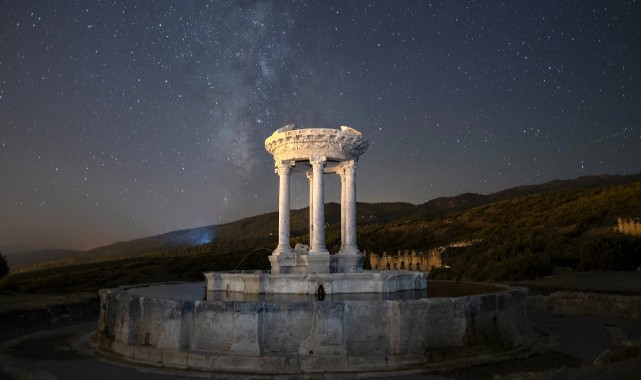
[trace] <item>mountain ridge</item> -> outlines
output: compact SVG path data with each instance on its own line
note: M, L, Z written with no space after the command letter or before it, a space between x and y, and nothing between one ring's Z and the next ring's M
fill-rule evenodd
M200 246L214 241L233 244L246 240L248 245L254 242L264 242L274 238L278 230L278 212L270 212L240 219L229 223L186 229L115 243L85 251L58 249L49 249L13 254L5 254L11 268L18 269L32 265L61 260L76 259L84 260L139 255L147 252ZM418 205L405 202L358 203L357 214L358 225L383 224L407 218L420 218L444 216L501 201L536 194L609 186L630 183L641 180L641 173L629 175L605 175L585 176L567 180L554 180L539 184L518 186L486 195L474 193L465 193L450 197L439 197ZM308 208L291 210L290 225L292 236L308 234ZM340 204L328 202L325 206L326 223L333 226L340 222Z

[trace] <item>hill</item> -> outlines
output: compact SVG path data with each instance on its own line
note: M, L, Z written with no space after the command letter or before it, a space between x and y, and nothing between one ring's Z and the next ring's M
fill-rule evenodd
M116 243L86 251L58 250L44 250L6 255L10 266L15 270L35 265L56 261L72 262L124 257L154 252L196 247L216 241L222 244L241 247L254 247L261 246L274 239L277 232L278 215L276 211L220 225L214 225L170 232L164 234ZM358 203L357 208L358 225L385 224L404 219L419 219L442 216L505 200L536 194L563 191L569 191L629 183L641 180L641 174L627 176L613 175L587 176L571 180L557 180L541 184L520 186L487 195L467 193L451 197L440 197L419 205L400 202L376 203ZM290 223L291 235L299 241L308 233L308 208L291 211ZM330 226L328 233L328 239L337 231L335 227L340 223L340 204L328 203L325 208L326 223Z
M80 251L63 249L46 249L44 250L26 252L18 252L14 253L10 252L5 254L8 263L12 269L17 269L30 266L36 263L40 263L68 259L76 257L85 253L84 251Z
M438 198L420 205L404 203L359 203L357 208L358 228L358 244L361 249L380 253L408 249L424 250L462 240L478 240L482 242L464 250L452 260L452 270L442 273L436 272L430 275L438 277L500 280L542 275L550 271L553 266L568 266L578 270L600 269L633 269L641 265L632 253L641 251L638 239L613 233L616 217L641 215L641 175L584 177L569 181L553 181L545 184L517 187L489 195L463 194L454 197ZM113 271L110 276L116 284L135 281L165 281L171 279L198 279L204 270L234 269L242 262L241 268L269 268L267 256L276 244L278 214L273 212L225 224L171 232L156 236L117 243L85 252L69 251L45 251L33 253L33 258L57 260L22 269L26 274L41 271L57 275L62 267L83 273L90 268ZM340 204L326 204L327 246L334 253L340 244ZM308 241L308 212L307 208L291 211L291 228L292 244ZM97 272L94 280L99 284L103 274ZM73 275L63 281L71 283ZM12 267L15 275L18 267Z
M617 217L641 215L641 179L633 182L615 185L597 185L578 188L567 184L534 194L512 197L473 208L439 217L401 220L391 224L378 226L365 226L359 229L359 247L380 253L383 249L393 253L398 249L417 249L459 241L477 241L481 242L462 250L454 257L449 258L451 269L432 271L430 277L478 280L511 280L541 276L551 273L553 267L565 267L575 270L635 270L641 266L641 237L625 235L616 232Z
M519 186L487 195L472 193L466 193L452 197L442 197L429 201L419 206L424 210L426 214L434 216L441 215L457 211L462 211L494 202L543 193L563 191L569 191L622 184L626 184L641 180L641 174L633 175L609 175L587 176L580 177L572 180L555 180L541 184Z

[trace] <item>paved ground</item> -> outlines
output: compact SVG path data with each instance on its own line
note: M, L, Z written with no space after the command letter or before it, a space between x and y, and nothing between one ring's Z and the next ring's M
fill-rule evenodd
M490 379L495 378L518 379L638 379L641 372L641 321L637 319L617 318L601 318L581 315L561 316L531 311L529 317L535 327L548 336L547 345L524 357L491 364L476 365L439 371L372 374L357 376L363 378L464 379ZM224 378L228 376L197 373L185 373L137 367L109 362L94 356L88 340L96 324L97 315L96 300L92 299L75 306L51 306L33 313L0 314L0 379L89 379L93 380L110 379L190 379L207 377ZM564 279L545 279L529 286L539 286L543 283L567 283L557 288L585 289L618 293L621 289L626 293L641 291L641 274L628 274L620 277L616 286L611 281L617 281L617 274L605 274L610 281L603 282L595 273L590 281L589 276L570 276ZM336 378L334 376L311 378Z

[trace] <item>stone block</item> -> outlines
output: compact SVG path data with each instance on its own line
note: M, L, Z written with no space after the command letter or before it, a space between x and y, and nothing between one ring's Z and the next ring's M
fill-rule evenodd
M390 331L390 318L388 302L345 301L344 318L344 333L346 345L346 351L347 355L365 355L384 354L389 353L391 340Z
M233 303L213 302L199 302L196 306L193 321L193 330L191 336L191 348L195 350L211 352L212 353L224 353L228 352L234 340L234 332L232 328L235 314L235 307Z
M162 364L176 368L187 368L188 362L188 353L180 351L172 350L162 350Z
M307 341L312 333L314 318L314 303L275 303L265 305L264 311L261 315L262 348L265 353L280 355L293 355L298 354L303 342Z
M426 320L423 322L426 326L427 334L426 338L427 350L442 349L447 349L463 345L462 339L465 329L465 320L455 311L456 305L455 299L449 298L444 298L440 299L433 299L427 304L426 311Z
M181 308L181 302L176 300L160 299L151 307L152 309L148 320L150 324L146 326L145 336L149 335L151 344L157 348L162 349L181 349L181 327L182 323Z
M308 355L300 357L300 363L299 367L301 371L308 372L324 372L322 371L332 372L348 370L350 367L349 361L346 357L326 356Z
M111 346L112 351L127 358L133 358L134 354L134 346L118 341L114 341L112 345Z
M261 347L259 327L259 321L262 316L260 315L263 311L263 304L257 303L235 303L234 306L235 309L233 323L233 341L229 352L234 355L256 356L260 356L262 351Z
M395 352L399 354L405 355L413 353L417 353L422 354L427 349L427 332L428 326L425 322L427 319L428 309L426 308L427 300L414 300L399 303L398 306L399 311L398 330L399 343Z
M328 252L323 253L311 253L307 256L308 264L308 273L318 273L320 274L325 273L329 273L330 263L330 257Z
M122 342L127 342L128 338L128 316L129 318L128 310L128 306L127 302L122 302L122 295L116 298L113 303L115 312L119 317L115 319L113 324L112 331L115 340Z
M162 363L162 351L152 347L148 346L143 346L137 345L139 346L133 346L134 350L133 351L133 358L138 361L149 363Z
M346 351L345 342L343 321L344 321L344 303L336 303L314 302L314 324L315 330L313 334L310 338L313 338L313 343L306 344L311 347L309 351L313 351L314 355L333 356L344 355Z
M213 358L217 355L210 353L189 351L187 354L187 368L192 369L213 369L212 364Z

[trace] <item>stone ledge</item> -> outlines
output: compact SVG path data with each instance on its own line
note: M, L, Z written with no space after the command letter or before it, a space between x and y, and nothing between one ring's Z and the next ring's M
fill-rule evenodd
M368 271L359 273L303 274L278 274L205 272L207 291L224 292L234 292L252 294L307 294L312 295L317 294L320 286L324 289L325 294L368 293L389 293L410 290L420 290L427 289L427 273L423 272L401 271L390 271L372 272Z
M129 361L160 366L241 373L259 368L262 374L338 373L356 371L383 371L432 365L437 362L473 356L485 351L504 352L530 345L530 331L525 310L526 289L497 286L499 292L454 298L431 298L367 301L356 300L303 302L291 301L277 302L233 302L192 300L184 301L138 296L128 293L126 288L101 290L101 328L97 333L97 351L107 355L114 355Z

